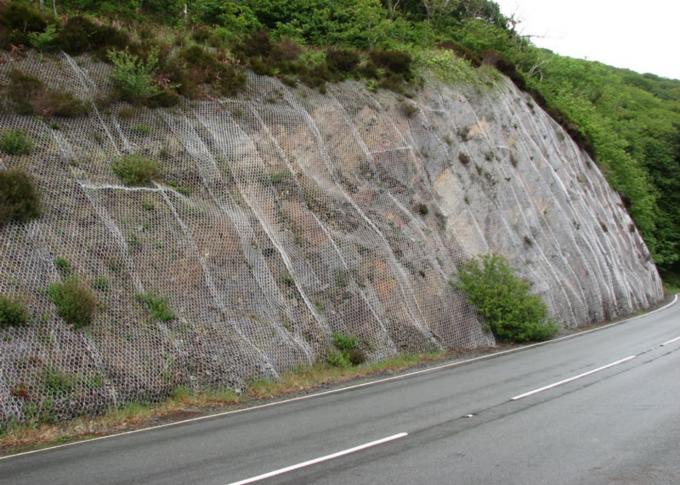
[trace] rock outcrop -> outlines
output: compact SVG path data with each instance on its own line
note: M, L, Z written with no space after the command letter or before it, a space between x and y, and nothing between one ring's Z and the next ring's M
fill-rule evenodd
M325 94L250 75L247 93L237 99L185 102L175 108L154 110L115 104L75 119L45 119L0 113L0 130L15 128L30 134L36 144L30 156L3 156L0 169L23 168L33 176L43 200L43 216L27 224L11 224L0 228L0 294L17 295L26 301L32 317L28 326L0 330L0 422L43 414L65 417L133 400L161 398L179 386L242 388L249 378L278 376L282 371L323 358L334 330L363 339L373 360L401 352L494 345L463 298L448 284L459 262L490 251L504 256L544 299L562 326L575 327L623 316L658 302L663 296L661 282L648 251L619 197L608 185L598 169L555 122L507 79L476 86L452 86L430 79L412 100L383 90L374 94L358 81L329 86ZM0 65L0 80L15 68L42 79L53 88L68 90L94 107L109 91L107 65L66 57L12 60ZM101 307L92 325L77 331L60 319L44 290L62 277L53 261L65 258L82 281L99 283L95 291ZM162 175L149 187L124 187L112 171L111 163L125 153L140 153L159 161ZM146 292L167 299L177 318L167 322L154 320L135 296Z

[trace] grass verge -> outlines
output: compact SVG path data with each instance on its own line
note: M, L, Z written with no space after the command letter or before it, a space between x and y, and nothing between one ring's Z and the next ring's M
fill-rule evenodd
M356 379L399 372L412 368L451 359L455 354L444 352L418 354L404 354L386 360L348 368L340 368L321 363L287 372L277 381L263 379L252 381L246 391L240 395L231 390L194 393L185 389L177 389L171 397L160 403L135 403L111 410L102 415L93 417L81 417L55 424L27 424L13 425L0 432L0 456L113 434L171 422L221 411L225 411L249 406L264 400L290 396L344 383Z

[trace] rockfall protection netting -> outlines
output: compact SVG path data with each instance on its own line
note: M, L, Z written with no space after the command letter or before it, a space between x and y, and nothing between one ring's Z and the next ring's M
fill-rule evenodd
M32 317L29 325L0 330L0 423L45 415L59 419L133 401L161 399L178 387L242 389L249 379L276 376L293 366L307 365L324 356L334 330L365 340L371 360L400 352L493 345L469 307L448 282L460 261L489 251L504 255L526 277L566 327L618 317L657 302L662 296L661 284L646 247L620 201L597 169L554 121L509 82L481 90L428 81L416 99L404 99L390 92L371 93L357 81L330 86L326 94L251 75L246 93L237 99L185 102L177 108L152 110L119 104L80 118L43 120L1 111L0 130L21 129L36 143L31 156L2 156L0 169L23 168L33 176L42 196L43 216L30 223L0 227L0 295L17 295L26 302ZM110 92L109 67L86 58L61 57L2 59L0 81L15 68L90 103ZM101 306L92 325L77 331L59 318L45 288L61 279L56 258L66 259L83 282L107 281L96 293ZM150 187L123 186L111 169L112 162L126 153L140 153L160 161L162 176ZM135 296L147 292L166 298L178 317L165 323L153 319Z

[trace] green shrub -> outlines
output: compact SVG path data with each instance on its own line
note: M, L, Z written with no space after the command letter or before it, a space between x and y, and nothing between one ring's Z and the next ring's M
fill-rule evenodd
M30 44L35 48L39 50L48 50L54 47L57 37L57 31L55 25L51 24L46 28L44 32L31 32L28 36Z
M303 51L302 47L295 42L289 39L282 39L272 47L269 57L274 63L279 64L287 62L291 62L297 60Z
M466 262L460 268L457 282L453 285L464 293L469 302L483 319L483 323L494 335L498 340L513 342L542 341L552 338L559 328L549 319L547 307L540 297L529 293L530 283L514 275L513 271L504 258L496 255L486 255Z
M104 276L97 276L91 285L93 289L103 292L107 292L110 288L110 284L108 279Z
M373 50L368 53L371 60L377 67L382 68L408 79L411 75L412 59L411 55L407 52L388 50Z
M25 222L38 217L40 214L40 204L38 194L31 177L24 172L13 168L12 170L0 171L0 226L13 221L21 222Z
M345 74L352 73L357 67L361 61L359 54L356 51L344 49L329 48L326 52L326 59L330 69L336 72Z
M4 89L4 93L16 112L23 115L37 115L47 117L55 116L68 117L77 117L88 113L90 109L88 105L66 91L56 91L48 88L38 79L14 69L8 74L9 82Z
M85 115L91 110L88 104L80 100L70 93L63 91L57 91L50 89L45 89L40 97L35 98L32 103L34 109L34 113L41 116L48 117L55 116L69 118L73 118Z
M327 357L327 362L330 366L335 367L344 368L348 368L352 366L352 364L348 357L346 353L337 351L331 351Z
M16 30L27 33L32 32L42 32L48 27L48 19L37 9L30 5L16 1L9 1L0 5L0 24L8 29Z
M281 275L280 278L282 283L292 288L293 287L295 286L295 281L291 274L286 271L286 272Z
M355 366L365 363L367 359L366 355L362 349L355 348L346 352L347 357L351 364Z
M63 50L72 55L79 55L86 52L101 51L108 48L124 49L129 42L128 36L125 32L110 26L97 24L85 17L81 16L71 16L66 22L60 30L55 40L56 44Z
M41 381L51 396L62 397L71 393L77 385L77 380L74 376L67 374L60 370L49 366L43 368L41 375Z
M243 55L249 58L258 57L264 58L268 57L271 53L273 46L268 32L264 30L260 30L251 33L249 36L245 37L238 49Z
M144 136L148 136L151 132L151 128L148 124L140 123L131 127L131 131L139 135Z
M469 165L471 161L470 156L463 152L460 152L458 157L460 162L464 165Z
M49 24L49 19L38 10L32 6L22 2L14 1L0 2L0 48L9 48L12 46L26 46L30 45L30 38L31 34L45 31Z
M65 277L71 275L72 271L72 267L69 261L62 257L57 257L54 261L55 266L61 275Z
M163 322L173 321L177 316L170 307L166 299L157 296L150 293L137 294L137 300L144 304L144 305L154 318Z
M349 351L358 348L359 342L355 337L350 336L340 333L336 332L332 334L332 342L335 347L341 351Z
M159 75L168 80L170 89L165 89L165 96L175 92L191 98L219 95L226 96L234 96L245 86L246 78L243 69L227 56L223 50L206 48L199 45L193 45L179 50L159 67ZM215 92L211 92L205 88L210 88Z
M126 185L137 186L148 185L154 178L158 177L160 170L158 162L154 160L146 158L140 155L133 154L124 156L112 163L112 170Z
M18 114L27 115L36 115L46 117L56 116L67 117L77 117L88 113L90 109L88 105L78 99L70 93L61 91L55 91L47 88L37 79L14 71L9 75L10 81L5 90L5 94L11 105Z
M30 138L21 130L10 129L4 132L0 136L0 150L6 154L11 155L26 155L30 153L33 147L33 144Z
M327 359L327 363L334 367L346 368L364 363L366 360L366 355L359 347L359 342L357 338L336 332L331 335L332 343L336 350L331 351L328 355Z
M0 296L0 328L6 328L12 326L18 326L25 325L28 320L28 314L23 302L17 299L4 296Z
M156 83L154 78L154 74L158 65L158 60L155 53L150 53L145 61L137 56L127 51L113 50L108 51L108 57L114 66L112 77L112 81L121 99L133 103L143 103L149 99L161 93L161 90Z
M91 290L86 286L81 283L77 277L72 276L65 279L63 282L51 284L48 289L48 295L50 299L56 306L58 315L77 329L90 325L95 315L97 308L97 299Z

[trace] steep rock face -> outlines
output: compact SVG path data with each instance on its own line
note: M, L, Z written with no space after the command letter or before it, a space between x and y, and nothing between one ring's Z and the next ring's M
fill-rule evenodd
M459 263L475 255L492 252L504 255L522 276L529 278L563 326L573 327L622 316L661 300L661 282L647 250L617 194L610 189L598 169L557 124L505 79L483 88L447 86L432 79L413 100L387 92L371 93L359 82L330 86L326 94L283 86L275 80L251 76L247 94L236 99L184 103L179 108L151 110L116 104L82 118L46 122L35 117L0 114L0 129L17 128L30 133L36 144L31 156L2 157L0 169L20 167L33 174L43 198L43 217L28 224L0 227L0 294L20 295L32 313L31 325L0 330L0 422L43 414L64 417L131 400L160 398L179 386L241 388L251 377L274 377L293 366L309 364L325 354L332 331L355 335L366 341L371 358L438 348L472 348L494 344L460 294L448 284ZM91 102L109 91L107 66L64 57L56 59L8 61L0 66L1 80L15 67ZM96 284L101 308L89 329L76 331L59 318L44 289L62 278L53 260L65 258L82 281ZM113 161L125 153L142 153L160 161L162 177L150 187L124 187L110 169ZM135 296L147 292L167 299L178 318L164 323L153 319Z

